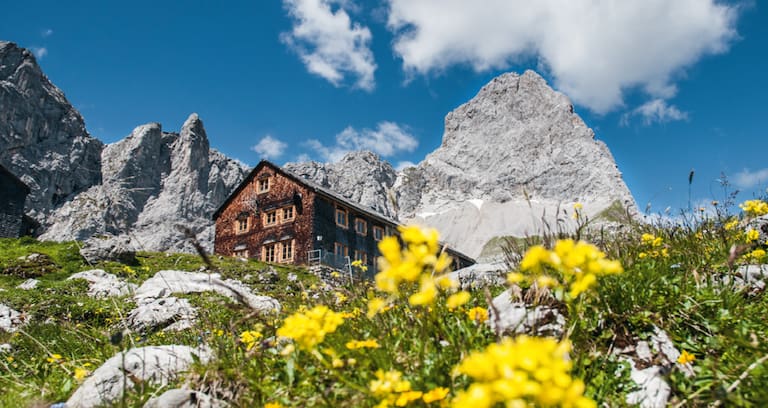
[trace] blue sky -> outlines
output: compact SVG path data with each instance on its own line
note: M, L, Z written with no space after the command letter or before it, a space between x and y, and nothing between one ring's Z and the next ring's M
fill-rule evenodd
M455 0L311 0L253 1L244 2L160 1L147 2L61 1L7 2L0 17L0 38L34 50L44 71L82 113L91 134L108 143L119 140L140 124L157 121L168 131L177 131L190 112L197 112L204 121L212 146L252 166L265 154L279 163L303 159L332 160L348 149L367 148L378 152L395 165L418 161L441 144L444 115L476 94L480 87L501 72L535 69L575 101L576 110L611 150L640 208L658 212L670 207L673 212L688 206L688 174L695 169L691 198L694 204L724 199L719 176L724 172L742 200L764 193L768 183L768 166L764 152L768 61L765 5L749 1L661 0L610 2L544 0L536 2L500 0L467 1Z

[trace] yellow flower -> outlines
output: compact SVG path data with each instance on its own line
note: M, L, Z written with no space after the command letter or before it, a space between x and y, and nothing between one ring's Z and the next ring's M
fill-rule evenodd
M368 301L368 305L367 318L373 318L377 314L383 311L387 305L386 300L379 298L374 298Z
M437 387L423 394L422 398L424 402L428 404L433 402L442 400L446 398L449 392L449 389L444 387Z
M746 233L746 241L747 243L751 242L756 241L758 240L760 235L758 231L754 229L749 229Z
M471 296L469 292L461 291L456 293L449 296L446 301L446 306L451 310L455 309L465 304L470 300Z
M643 259L649 256L648 255L646 252L641 252L638 254L638 258L641 259Z
M343 323L344 319L341 313L334 312L324 305L319 305L305 312L298 312L286 318L282 326L277 331L278 336L294 339L299 347L305 350L310 350L323 341L326 335L335 332L336 328Z
M359 269L363 272L365 272L369 269L368 268L367 266L363 264L362 260L356 260L351 263L351 266L355 267Z
M46 359L48 363L59 363L63 361L63 359L62 355L58 354L52 354Z
M739 223L739 220L737 219L733 219L725 224L723 228L726 230L731 230L735 228Z
M766 255L766 251L758 248L752 251L748 254L746 256L749 260L758 261L762 260Z
M558 286L558 281L554 278L553 277L544 275L545 276L540 276L536 279L536 283L538 287L544 288L548 288Z
M295 346L292 344L288 344L282 351L281 349L280 355L283 356L288 356L294 352L295 350Z
M369 384L369 389L374 395L381 396L386 396L389 394L396 392L405 392L411 390L410 382L402 379L402 375L399 371L395 370L385 372L380 369L375 373L376 377L376 380L372 380Z
M339 368L344 367L344 361L338 358L333 358L332 361L332 367L335 368Z
M595 402L584 396L584 382L570 377L572 363L567 357L571 347L568 341L559 342L555 339L530 337L522 335L514 339L505 338L499 343L492 343L485 350L472 352L459 363L455 370L459 374L464 374L472 378L473 382L468 389L458 393L452 402L453 407L490 407L500 403L516 407L545 406L597 407Z
M216 336L218 337L222 337L224 334L224 330L220 329L217 329L216 332Z
M489 317L487 309L478 306L470 309L467 311L467 315L470 320L480 323L483 323L488 320Z
M369 339L367 340L353 340L346 343L346 348L351 350L363 348L379 348L380 346L375 339Z
M578 202L577 202L573 204L573 209L579 211L577 210L581 210L583 207L582 203Z
M88 376L90 372L85 368L81 367L77 367L74 371L73 375L76 380L76 381L81 382Z
M269 402L264 405L264 408L282 408L285 407L281 404L277 402Z
M768 203L764 202L761 200L748 200L738 206L749 216L754 217L760 216L768 214Z
M246 350L249 351L254 347L259 339L263 337L262 333L257 331L251 330L249 331L245 331L240 334L239 338L241 343L242 343L246 346Z
M526 277L522 274L518 272L512 272L507 275L507 282L510 284L516 284L524 281Z
M404 407L408 405L412 401L414 401L422 398L423 393L419 391L406 391L399 395L395 401L395 405L399 407Z
M418 306L431 305L434 301L437 295L437 290L434 281L434 279L427 275L423 275L421 279L420 290L409 297L409 302L411 305Z
M694 355L690 353L685 350L683 350L679 357L678 356L677 362L684 365L685 364L692 363L696 359Z
M336 303L337 305L345 302L348 298L346 295L340 292L334 292L334 294L336 298Z

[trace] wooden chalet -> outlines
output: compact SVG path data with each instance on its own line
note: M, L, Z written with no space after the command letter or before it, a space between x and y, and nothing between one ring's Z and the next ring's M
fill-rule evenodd
M26 234L26 226L24 210L25 202L27 196L30 192L29 187L13 174L0 164L0 237L10 237L14 238Z
M367 207L352 202L332 191L290 172L267 160L262 160L249 174L214 214L215 228L214 253L223 255L255 258L266 262L304 265L323 264L338 269L347 269L351 261L359 260L368 267L369 275L376 272L376 259L379 255L377 243L384 237L398 234L397 227L399 223ZM454 270L474 264L474 260L459 252L447 249L454 260Z

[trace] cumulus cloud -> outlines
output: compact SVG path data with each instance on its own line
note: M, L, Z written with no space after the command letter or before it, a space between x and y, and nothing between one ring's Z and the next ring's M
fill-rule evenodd
M622 106L624 90L639 87L653 97L667 99L676 94L675 77L706 55L722 53L728 50L730 43L736 36L737 7L712 0L634 0L630 1L554 0L527 1L519 0L485 0L478 2L459 0L387 0L389 8L387 26L395 34L394 51L402 59L404 69L412 75L438 72L454 65L468 65L479 71L495 68L502 69L517 61L533 59L552 76L557 88L578 103L598 113L604 113Z
M621 125L627 126L633 116L639 116L643 118L643 123L647 126L656 123L665 123L673 121L688 120L688 113L681 111L674 105L668 105L666 101L660 98L656 98L649 101L622 116Z
M297 53L310 72L327 80L335 86L341 86L348 77L352 77L355 87L370 91L375 87L374 74L376 67L370 45L372 36L369 29L357 22L353 22L345 9L354 9L350 0L283 0L284 7L293 20L292 30L281 34L281 40Z
M768 182L768 168L764 168L759 170L753 171L746 169L738 173L733 177L733 181L735 185L741 188L745 189L754 187Z
M263 157L270 159L278 158L282 155L286 148L287 144L275 138L270 135L266 135L255 145L251 147L251 150L259 154Z
M414 167L416 166L416 164L410 161L399 161L395 167L395 168L397 171L401 171L405 169L405 168Z
M30 49L37 59L40 60L44 58L48 53L48 51L46 47L31 47Z
M351 151L368 150L378 154L383 157L390 157L401 152L411 152L418 147L418 140L403 127L393 122L384 121L377 124L376 129L367 129L357 130L350 126L335 136L335 144L327 146L315 139L308 140L305 145L313 150L326 162L335 162Z
M54 32L52 29L48 28L41 31L41 36L44 38L51 36Z

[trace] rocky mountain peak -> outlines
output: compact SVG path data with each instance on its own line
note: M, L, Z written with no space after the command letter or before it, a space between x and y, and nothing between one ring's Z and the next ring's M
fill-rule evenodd
M26 212L45 225L47 213L76 194L101 181L101 151L103 144L88 134L82 117L66 99L64 95L42 72L31 52L9 42L0 42L0 163L22 179L32 189L26 204Z

